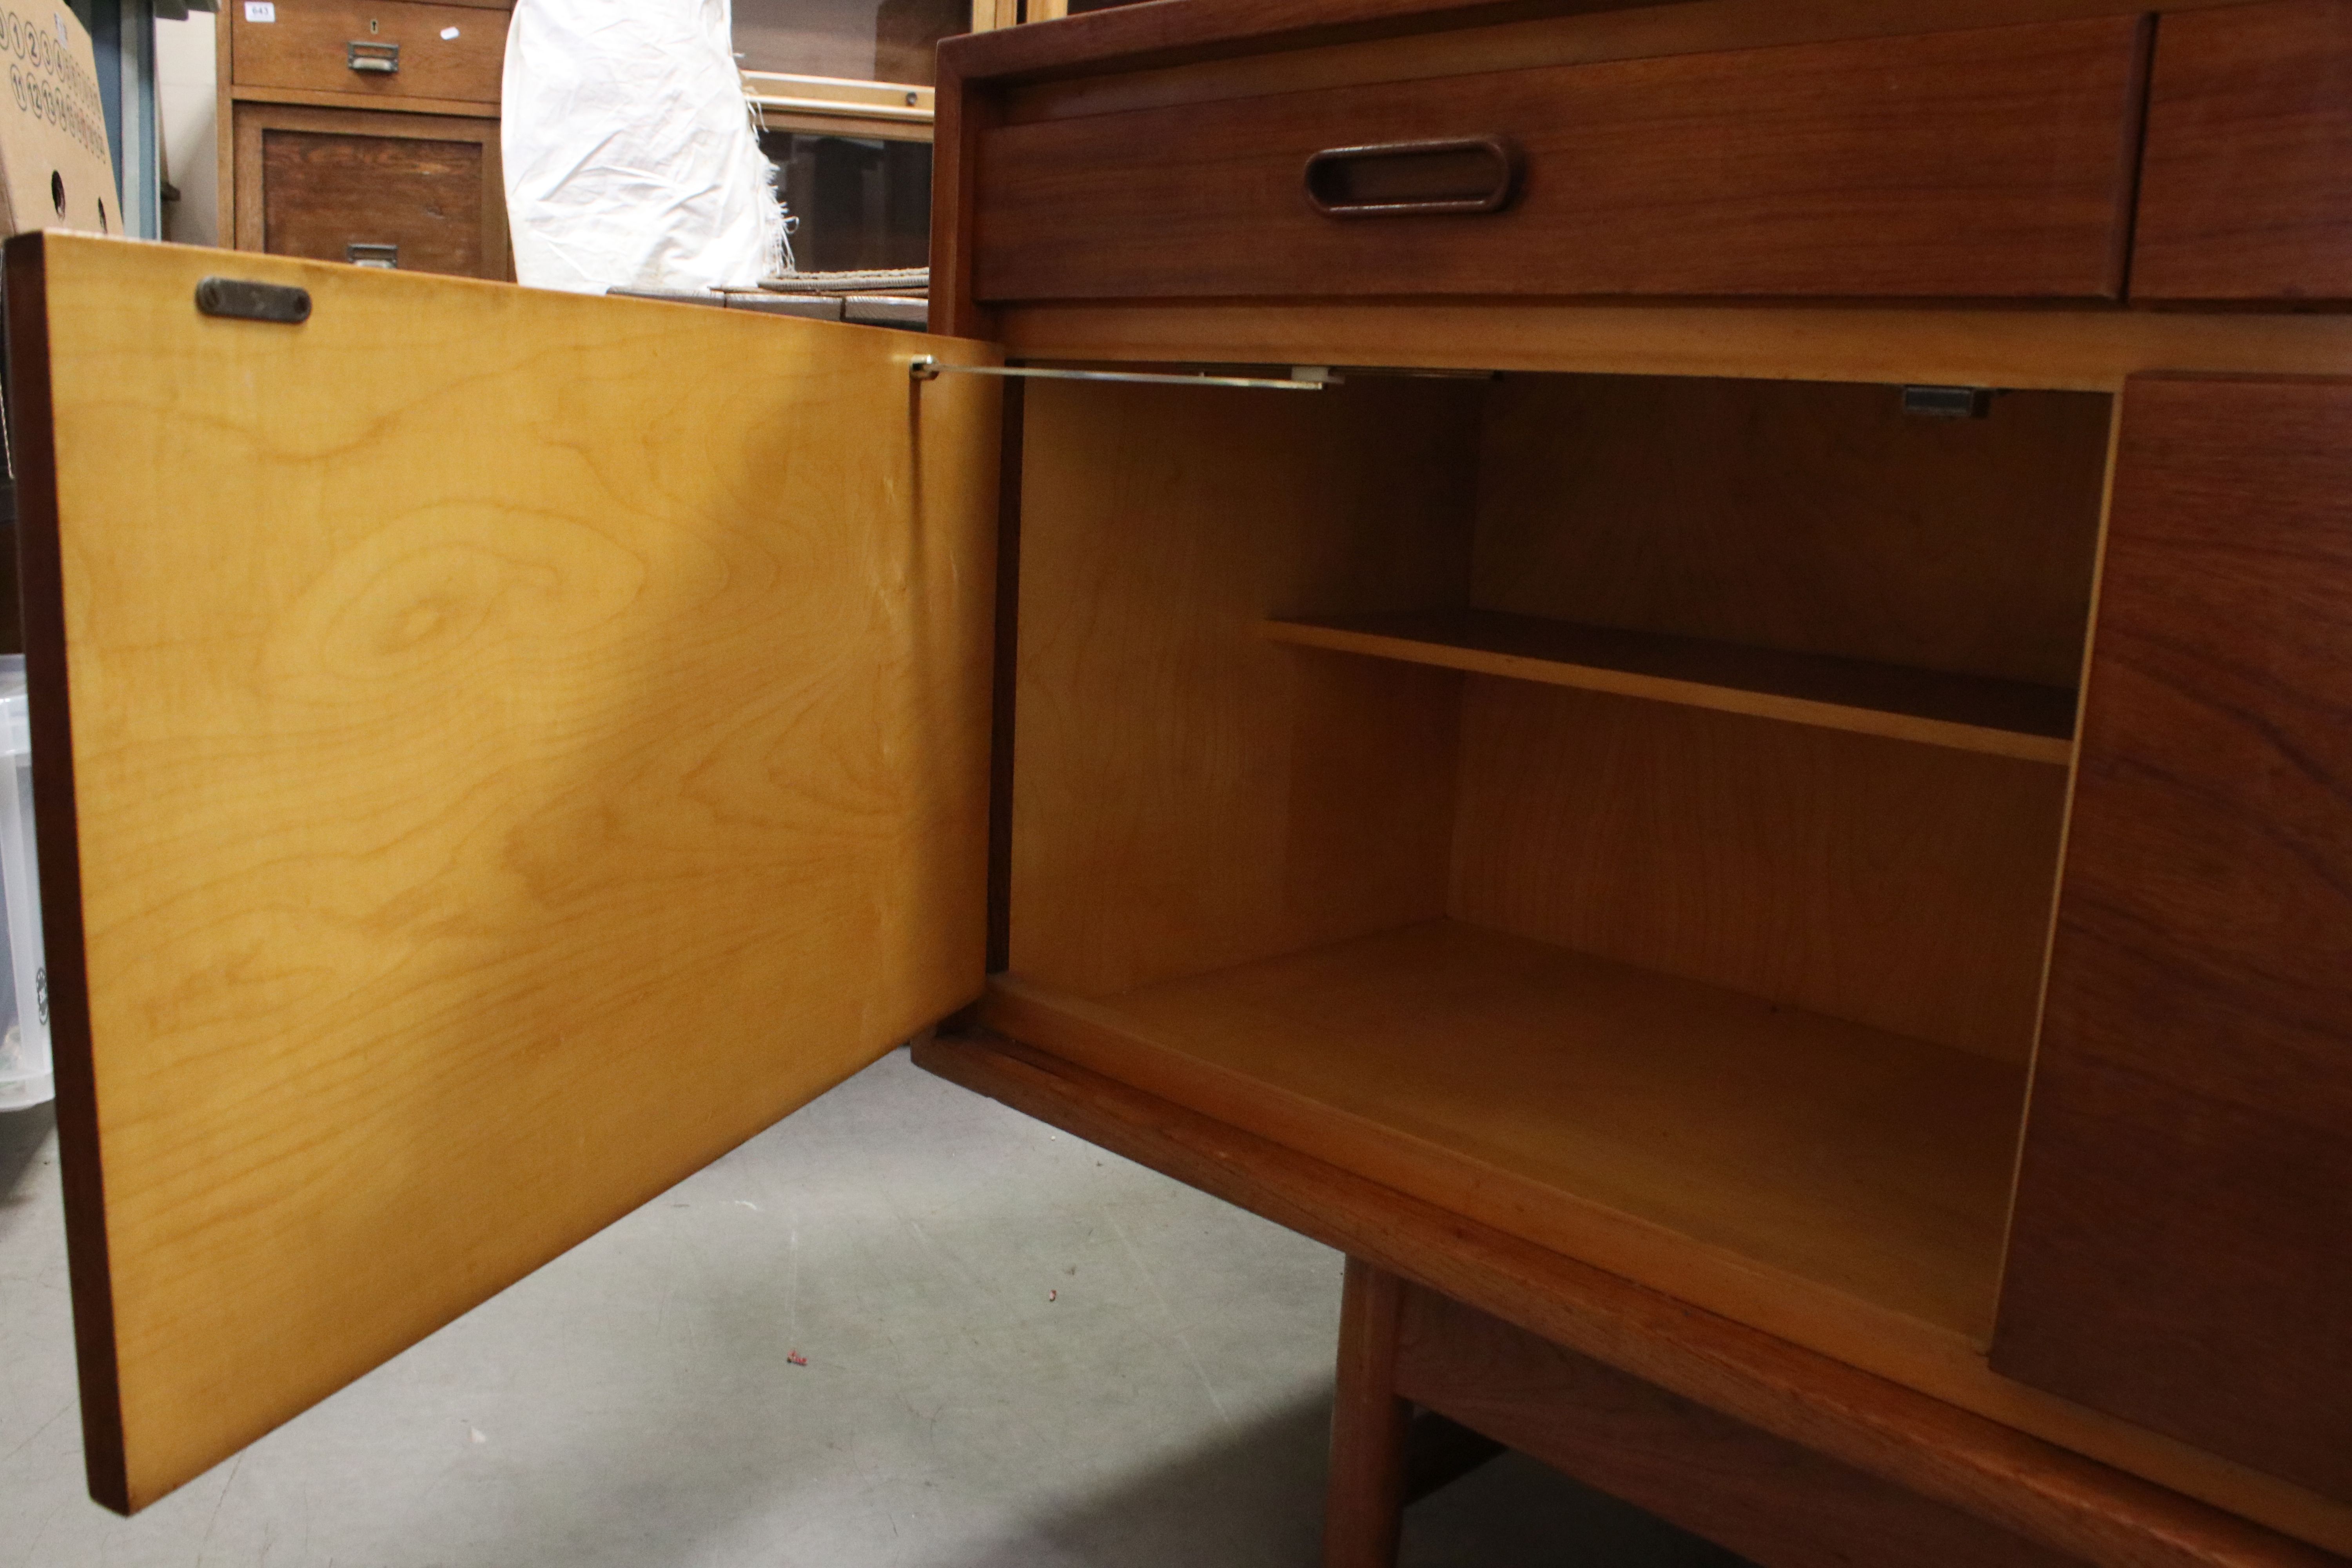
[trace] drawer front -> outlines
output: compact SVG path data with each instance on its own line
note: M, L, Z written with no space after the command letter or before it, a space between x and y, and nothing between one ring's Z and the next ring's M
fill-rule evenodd
M348 0L278 0L271 22L250 21L243 5L231 8L232 75L236 87L361 93L389 100L430 99L496 104L499 99L504 44L509 17L506 11L478 6Z
M2281 300L2352 301L2352 0L2286 0L2279 3L2165 16L2158 32L2132 280L2135 298L2174 300Z
M340 261L370 258L394 263L401 269L481 277L501 276L504 258L489 268L483 247L484 208L488 196L484 147L477 142L274 128L262 133L262 173L266 248L273 254Z
M373 260L404 270L500 279L509 277L498 121L246 103L236 112L236 244L242 249L333 261Z
M2138 17L2105 18L1551 68L1339 89L1005 126L981 138L976 195L975 291L982 300L1429 294L2112 298L2119 292L2147 35ZM1320 213L1308 193L1308 161L1329 149L1480 138L1507 141L1522 163L1512 199L1488 211L1497 178L1493 156L1469 151L1422 159L1342 159L1320 194L1378 202L1384 193L1456 197L1457 211L1350 217Z

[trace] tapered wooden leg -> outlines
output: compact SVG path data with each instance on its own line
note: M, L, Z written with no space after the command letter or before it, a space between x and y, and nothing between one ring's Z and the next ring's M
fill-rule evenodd
M1395 1395L1393 1384L1402 1281L1370 1264L1350 1257L1347 1261L1339 1348L1323 1561L1326 1568L1394 1568L1402 1507L1409 1406Z

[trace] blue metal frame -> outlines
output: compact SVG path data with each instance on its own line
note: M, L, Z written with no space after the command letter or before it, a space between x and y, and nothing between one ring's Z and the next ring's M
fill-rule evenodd
M180 21L192 11L215 11L218 0L68 0L68 5L92 37L100 94L126 232L137 237L160 238L163 234L160 169L161 140L156 93L154 25L159 16Z

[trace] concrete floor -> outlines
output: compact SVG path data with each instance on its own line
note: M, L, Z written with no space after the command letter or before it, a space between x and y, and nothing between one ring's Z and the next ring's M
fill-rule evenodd
M123 1521L86 1500L81 1479L53 1121L47 1110L0 1115L0 1567L569 1568L1159 1565L1305 1568L1315 1561L1340 1268L1337 1254L919 1072L899 1052L141 1515ZM1738 1568L1736 1560L1513 1456L1417 1506L1409 1516L1406 1568Z

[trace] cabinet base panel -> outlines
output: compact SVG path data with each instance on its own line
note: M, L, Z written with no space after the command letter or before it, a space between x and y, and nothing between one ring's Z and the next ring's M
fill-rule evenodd
M1420 1286L1398 1284L1390 1389L1395 1394L1769 1568L1838 1568L1858 1563L1899 1563L1916 1568L2062 1568L2081 1559L2029 1543L2017 1535L1735 1420ZM1351 1297L1364 1276L1387 1277L1359 1264L1348 1276Z
M1967 1354L1989 1335L2007 1197L2024 1095L2023 1068L1459 921L1441 920L1093 999L999 975L985 1011L992 1026L1270 1138L1510 1231L1792 1337L1826 1319L1865 1339L1894 1337Z
M1012 1039L968 1034L919 1043L915 1061L941 1077L1675 1394L2089 1563L2147 1567L2324 1568L2352 1549L2352 1513L2301 1490L1990 1376L1979 1357L1932 1373L1927 1391L1709 1312Z

